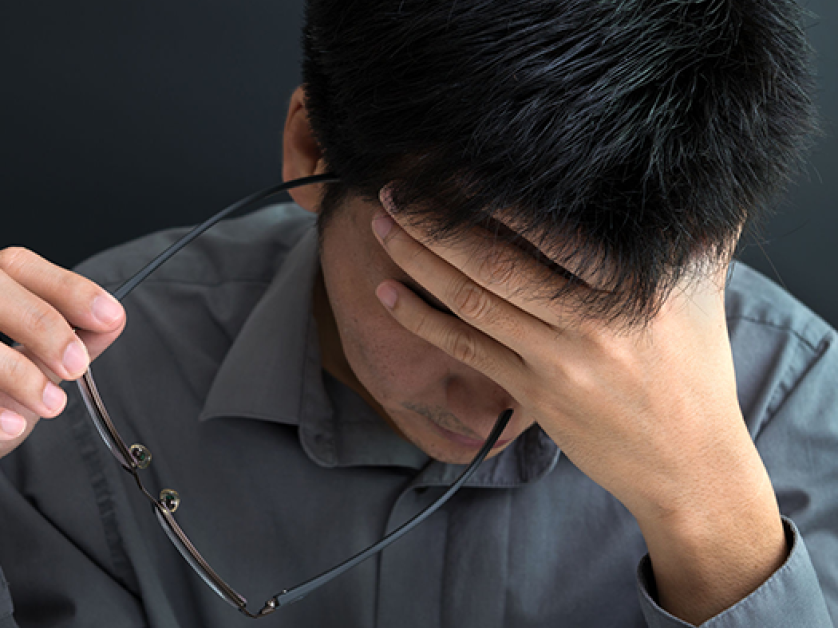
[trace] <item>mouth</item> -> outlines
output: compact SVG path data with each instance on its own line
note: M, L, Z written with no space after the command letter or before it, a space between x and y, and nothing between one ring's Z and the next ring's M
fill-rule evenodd
M437 432L448 440L459 445L474 449L478 449L484 445L485 441L465 436L461 434L450 431L438 425L434 422L429 420L429 422ZM502 448L514 439L500 439L492 446L492 450Z
M433 430L448 441L462 447L476 451L484 445L487 437L480 438L478 433L463 423L447 409L440 407L430 407L423 404L404 402L402 407L422 417ZM509 444L517 435L510 438L499 438L493 446L492 451L500 449ZM451 426L460 426L465 430L469 431L471 435L466 435L459 431L455 431L442 427L441 423ZM508 425L501 436L515 433L515 428ZM491 433L491 426L487 429Z

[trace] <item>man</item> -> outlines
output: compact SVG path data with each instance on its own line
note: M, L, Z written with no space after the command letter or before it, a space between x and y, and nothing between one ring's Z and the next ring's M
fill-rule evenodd
M753 226L793 172L815 128L806 43L793 2L720 1L708 2L346 2L311 0L306 14L304 84L291 98L284 136L285 180L335 172L340 181L296 188L293 206L273 207L218 227L175 258L125 300L127 314L94 283L18 249L2 251L0 329L23 346L2 352L3 428L0 561L8 582L0 608L0 626L247 626L178 556L134 482L109 456L76 394L66 397L47 380L74 380L96 357L96 380L121 435L143 445L143 485L180 492L178 521L215 572L245 595L259 600L323 571L372 543L434 501L478 450L501 411L514 411L490 458L447 505L399 542L281 613L290 625L425 626L830 626L838 613L838 507L834 498L838 436L835 331L768 281L730 259L742 232ZM112 291L176 236L164 232L92 259L79 270ZM60 420L32 431L38 416L55 417L67 405Z

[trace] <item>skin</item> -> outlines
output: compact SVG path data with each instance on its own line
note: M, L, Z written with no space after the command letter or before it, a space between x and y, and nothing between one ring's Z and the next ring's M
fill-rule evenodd
M476 237L454 245L435 244L400 218L384 190L378 203L351 198L325 230L321 255L322 274L316 283L312 307L318 326L324 368L359 393L394 430L434 458L459 464L470 460L504 408L515 410L496 453L537 422L577 467L619 499L635 516L648 547L661 606L686 621L697 625L745 597L763 583L786 559L788 550L776 501L768 475L746 429L738 403L724 312L724 267L677 289L644 331L625 333L585 319L566 305L527 297L528 287L557 279L531 258L521 257L513 273L474 251L487 245ZM0 346L0 428L16 428L0 434L0 457L22 443L40 418L58 416L67 399L49 383L78 378L89 363L118 337L125 325L125 312L102 288L21 248L0 250L0 330L23 345L16 349ZM326 168L308 122L301 88L292 97L285 128L283 177L288 180L325 172ZM314 185L291 192L299 206L316 213L321 191ZM571 269L597 290L596 278Z

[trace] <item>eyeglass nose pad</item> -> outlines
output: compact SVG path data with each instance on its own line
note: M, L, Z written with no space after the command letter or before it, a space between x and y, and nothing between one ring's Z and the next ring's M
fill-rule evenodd
M178 493L171 489L161 489L159 496L159 500L164 507L170 512L175 512L180 504L180 498Z
M129 451L138 468L143 469L147 468L150 464L152 459L152 454L146 447L138 443L136 443L130 446Z

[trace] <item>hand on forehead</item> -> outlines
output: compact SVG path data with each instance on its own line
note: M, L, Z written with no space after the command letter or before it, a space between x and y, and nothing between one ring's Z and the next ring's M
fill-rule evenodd
M597 299L616 300L622 298L609 290L618 271L589 247L570 241L548 241L539 234L526 229L512 212L498 212L485 218L484 225L461 231L448 237L431 234L428 227L398 211L393 204L390 187L386 186L380 193L381 203L391 218L396 220L396 231L386 236L394 241L386 247L392 258L420 287L416 292L439 309L436 299L441 300L449 314L452 299L464 299L469 286L483 288L505 301L549 324L595 323L598 317L587 307ZM683 278L663 303L664 308L701 305L700 295L718 297L724 288L727 265L697 265L683 274ZM620 316L614 316L615 330L619 327Z
M543 238L520 227L511 212L500 212L485 217L483 225L459 232L449 237L430 234L426 227L400 214L394 206L390 189L386 186L379 195L382 205L404 233L430 252L504 299L520 298L547 300L563 287L592 292L605 292L603 287L605 282L601 264L591 263L586 267L582 260L593 256L585 253L574 255L572 244L546 246ZM418 273L441 268L432 259L422 257L421 250L416 249L416 258L410 262Z

